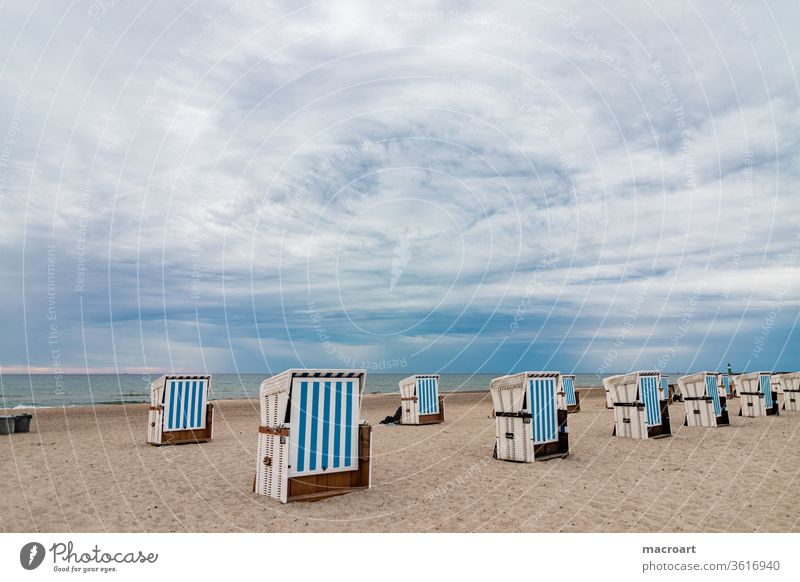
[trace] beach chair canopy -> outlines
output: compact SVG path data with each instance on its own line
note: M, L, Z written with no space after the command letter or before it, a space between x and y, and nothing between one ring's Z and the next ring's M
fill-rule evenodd
M315 370L292 369L263 381L260 388L260 410L262 426L277 429L283 427L289 427L289 476L301 476L355 470L358 466L358 426L360 422L361 399L365 383L366 372L362 370Z
M775 376L780 384L781 392L796 392L800 391L800 372L792 372L790 373L786 373L776 374Z
M211 375L163 375L151 384L151 406L163 408L163 424L162 428L163 432L190 430L200 430L206 428L206 409L211 381Z
M533 440L535 444L558 441L557 393L560 383L560 372L523 372L493 379L489 385L496 414L510 416L517 415L525 417L530 416L533 426Z

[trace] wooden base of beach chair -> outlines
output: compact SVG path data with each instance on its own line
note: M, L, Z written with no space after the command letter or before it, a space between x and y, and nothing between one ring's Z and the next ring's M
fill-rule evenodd
M343 471L296 477L287 477L286 482L286 501L317 501L327 498L369 488L370 484L371 442L371 426L363 423L359 428L359 458L358 469L350 471ZM272 430L261 426L259 431L267 431L278 438L289 438L289 429ZM253 491L255 492L258 475L253 478ZM262 462L271 464L273 460L266 457Z
M662 420L661 424L656 426L649 427L647 428L648 438L658 439L656 438L663 438L671 436L671 429L669 411L669 401L660 401L661 418Z
M208 403L206 409L206 425L205 429L184 430L172 431L161 431L159 435L157 430L154 439L149 437L148 444L155 446L176 445L194 443L201 443L210 441L212 437L213 421L213 403ZM161 407L150 407L151 412L150 429L154 431L161 418L160 413ZM155 411L155 415L151 414Z
M568 411L564 410L557 410L557 418L559 426L558 441L556 442L534 445L534 461L544 461L559 458L566 458L569 454L569 444L567 426L567 417Z
M784 391L783 404L782 409L786 411L795 412L800 411L800 392L794 391Z
M571 405L567 404L566 407L568 413L575 413L580 412L580 394L576 389L575 394L575 404Z
M773 403L772 407L768 408L766 411L767 416L775 416L779 415L779 411L778 396L776 391L772 391L772 399Z
M345 494L357 490L369 488L370 480L371 425L359 425L359 468L352 471L313 475L302 477L289 477L288 482L288 501L317 501L334 496Z
M423 425L443 423L445 420L445 413L444 398L440 394L438 398L439 414L433 414L419 415L417 425ZM400 423L406 425L416 425L413 423Z

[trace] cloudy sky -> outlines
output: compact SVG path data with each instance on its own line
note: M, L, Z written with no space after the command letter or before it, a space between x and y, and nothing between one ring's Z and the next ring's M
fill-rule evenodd
M268 372L295 366L361 366L395 372L548 369L596 373L656 368L668 371L716 369L730 362L735 369L800 369L798 314L800 283L800 146L799 9L796 2L491 2L209 2L3 2L0 13L0 363L4 371L156 370Z

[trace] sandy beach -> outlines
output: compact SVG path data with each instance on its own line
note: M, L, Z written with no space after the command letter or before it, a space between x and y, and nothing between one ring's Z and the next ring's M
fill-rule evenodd
M373 488L313 503L282 504L250 492L256 463L257 401L235 400L217 402L213 442L158 448L146 444L147 405L38 410L29 433L0 437L0 461L4 482L0 505L0 526L4 532L41 531L181 532L249 531L268 532L341 531L364 532L478 531L483 532L800 532L800 515L794 493L800 483L800 416L789 413L770 418L746 419L738 416L739 400L730 401L731 427L710 429L683 427L684 404L675 402L670 408L674 437L644 441L611 438L612 412L605 409L602 390L582 391L582 413L569 415L570 457L524 465L491 459L494 431L489 393L446 394L447 423L420 427L378 426L378 421L398 407L398 394L366 395L361 415L373 425Z

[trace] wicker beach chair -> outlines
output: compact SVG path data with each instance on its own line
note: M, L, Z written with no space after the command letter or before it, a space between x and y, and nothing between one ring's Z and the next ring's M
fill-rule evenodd
M260 409L256 471L253 488L254 492L272 497L284 503L299 500L313 500L371 487L371 426L360 420L361 400L365 385L366 372L362 370L315 370L292 369L263 381L259 391Z
M790 373L783 373L772 376L777 379L780 385L780 392L783 402L782 409L788 411L795 412L800 411L800 372L794 372Z
M730 425L727 407L727 401L726 397L718 385L718 376L716 372L701 372L681 377L678 381L683 395L686 409L685 426L714 427Z
M420 425L442 423L445 419L445 406L443 397L439 393L439 374L429 374L427 375L412 375L400 381L399 386L401 397L401 424L408 425Z
M569 453L567 421L567 410L558 408L557 393L560 382L560 374L556 372L524 372L493 379L489 385L494 407L496 430L495 457L502 460L528 462L566 457Z
M660 373L656 371L641 371L608 377L603 379L604 385L611 395L614 408L614 427L612 435L620 437L640 439L669 437L671 432L668 401L660 399Z
M561 381L558 393L558 405L560 409L567 410L568 413L573 413L580 412L580 393L575 388L575 375L566 374L561 376Z
M149 409L147 442L155 446L204 442L211 440L213 427L213 404L208 401L211 379L211 375L163 375L151 384L151 400Z
M740 416L749 417L770 416L779 414L777 393L772 391L771 372L754 372L740 375L736 379L736 385L741 401Z

